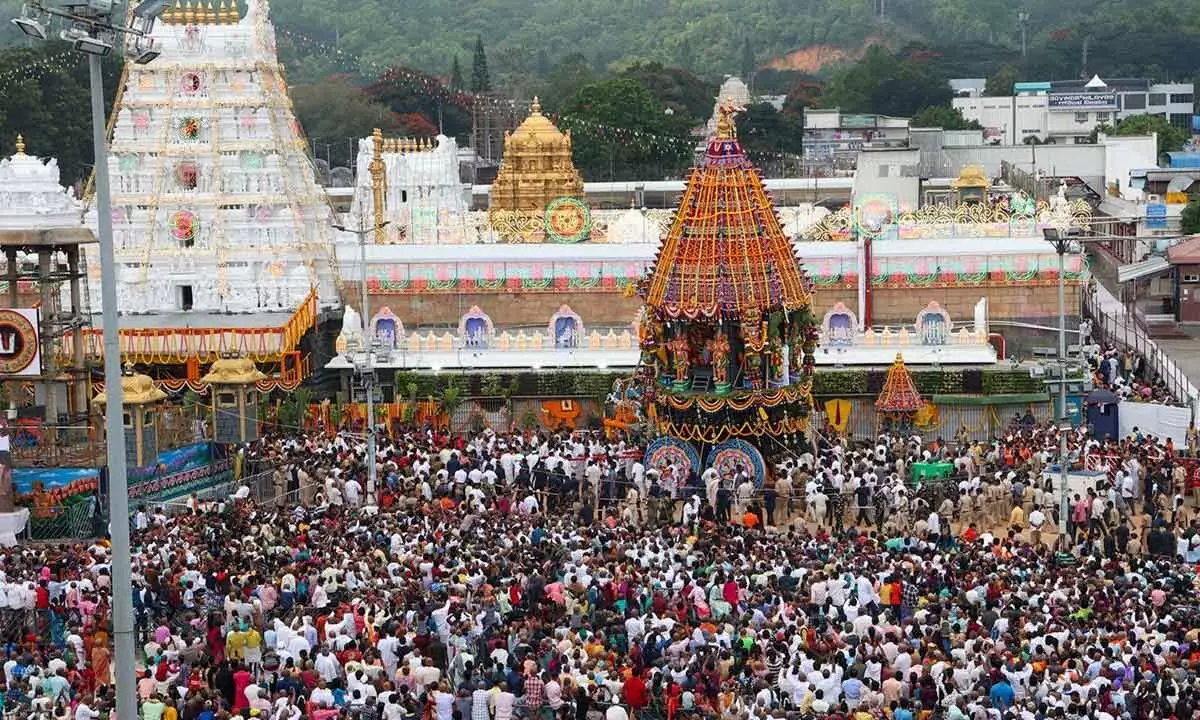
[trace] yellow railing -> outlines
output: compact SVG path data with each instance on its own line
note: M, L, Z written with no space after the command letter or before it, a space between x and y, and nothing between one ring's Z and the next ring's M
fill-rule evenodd
M202 363L210 363L222 357L232 356L249 358L257 362L278 362L285 354L295 350L304 334L316 325L318 317L318 299L314 288L282 327L250 328L152 328L124 329L119 332L122 361L143 364L182 364L193 358ZM102 334L100 328L89 328L82 333L86 357L103 358ZM61 353L64 358L72 358L73 338L68 334L62 338Z

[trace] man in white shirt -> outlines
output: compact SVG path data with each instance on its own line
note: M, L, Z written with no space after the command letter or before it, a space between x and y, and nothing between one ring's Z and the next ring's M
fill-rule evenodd
M340 677L341 671L341 665L339 660L330 651L328 647L322 647L321 651L317 656L315 660L315 669L323 680L327 682L332 682Z
M514 694L509 691L507 683L501 682L497 691L493 692L491 698L491 705L493 713L493 720L512 720L516 698ZM614 720L610 715L606 720ZM623 720L628 720L627 714Z
M345 484L343 488L343 493L345 497L346 504L351 508L355 508L359 507L361 500L363 488L360 482L356 479L352 477Z
M1032 544L1036 546L1041 543L1041 538L1042 528L1046 521L1045 515L1039 507L1035 507L1031 511L1027 519L1030 526L1030 539Z

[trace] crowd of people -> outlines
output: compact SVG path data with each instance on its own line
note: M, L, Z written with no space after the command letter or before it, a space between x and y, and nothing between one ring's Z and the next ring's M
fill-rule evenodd
M1200 656L1194 563L1200 560L1200 530L1184 492L1187 468L1168 449L1149 436L1103 443L1071 430L1068 444L1076 465L1089 456L1109 458L1108 476L1069 499L1066 518L1045 472L1056 459L1060 429L1017 421L992 442L885 435L862 444L822 435L811 452L776 458L761 488L744 467L729 476L647 465L636 444L580 433L446 433L424 428L379 439L378 488L369 487L363 438L349 433L271 437L247 449L247 465L267 466L275 500L255 503L250 488L180 508L138 507L133 526L139 720L493 720L803 718L834 720L1181 719L1200 715L1200 692L1193 669ZM112 708L115 670L111 647L110 548L99 540L90 544L25 546L0 555L5 717L97 720ZM949 480L914 477L913 467L952 464Z

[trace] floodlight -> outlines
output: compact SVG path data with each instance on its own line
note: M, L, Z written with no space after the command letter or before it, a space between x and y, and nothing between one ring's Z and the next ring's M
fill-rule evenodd
M145 43L140 40L134 45L134 51L132 54L132 59L135 64L141 65L145 65L160 57L161 51L155 46L155 42L151 39L147 39Z
M166 6L166 0L145 0L138 5L133 11L135 18L144 18L149 19L158 18L164 10Z
M107 56L113 49L111 44L99 38L91 36L86 30L77 26L63 31L60 35L61 39L72 44L74 50L85 54L99 56Z
M30 9L27 5L22 8L21 17L12 19L11 22L15 25L26 35L40 40L44 40L47 38L45 29L35 16L31 17Z

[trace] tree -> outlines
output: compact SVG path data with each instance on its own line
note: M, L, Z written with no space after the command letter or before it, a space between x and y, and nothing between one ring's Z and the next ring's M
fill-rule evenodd
M492 88L488 67L487 59L481 35L478 35L474 52L472 72L471 89L471 93L481 93L490 92Z
M937 127L947 130L981 130L982 126L977 121L964 119L960 109L945 105L928 106L919 110L910 120L910 127L919 128Z
M756 65L755 56L748 37L743 39L743 44L741 50L741 75L749 84L756 70Z
M826 88L823 103L826 107L837 107L844 111L859 113L875 113L906 117L910 117L923 107L949 104L951 92L945 78L934 72L926 63L912 59L900 59L884 48L874 45L865 52L861 60L836 74Z
M1188 235L1200 233L1200 197L1193 195L1181 213L1180 219L1181 227L1181 232Z
M1113 130L1112 134L1120 136L1131 136L1157 134L1157 151L1159 155L1179 150L1188 139L1188 135L1181 129L1173 125L1164 116L1142 114L1128 117L1120 121Z
M802 117L804 109L819 107L821 103L824 88L821 83L807 80L800 80L789 89L784 102L783 113Z
M782 172L787 164L787 156L797 156L803 153L803 120L801 116L779 112L771 103L756 103L747 107L745 112L738 115L736 121L739 141L750 157L767 172Z
M1011 97L1016 83L1019 77L1019 73L1016 67L1010 64L1006 64L998 69L987 78L984 94L990 97Z
M689 123L666 113L652 93L637 82L628 78L612 78L583 86L563 107L561 124L572 131L573 155L576 164L586 179L645 179L675 174L688 164L693 142L688 133Z
M659 62L633 64L619 74L623 77L633 79L650 91L665 108L670 108L677 117L690 119L693 123L704 122L711 114L716 87L705 82L688 70L672 67L665 67Z
M363 91L372 101L389 109L401 117L401 123L410 133L424 135L434 132L440 127L446 136L456 137L468 134L471 128L470 96L453 93L436 77L401 67L396 67L388 70ZM420 114L420 121L411 114Z
M319 84L293 87L291 93L296 118L317 149L316 156L328 159L330 166L354 167L358 149L358 140L370 135L375 127L391 134L403 128L404 124L399 116L383 104L373 101L345 75L333 77Z
M459 93L463 92L465 88L460 63L457 54L454 58L452 68L450 80L450 92Z
M576 94L580 88L598 79L589 60L582 53L571 53L562 59L549 74L543 86L541 100L544 108L555 113Z

